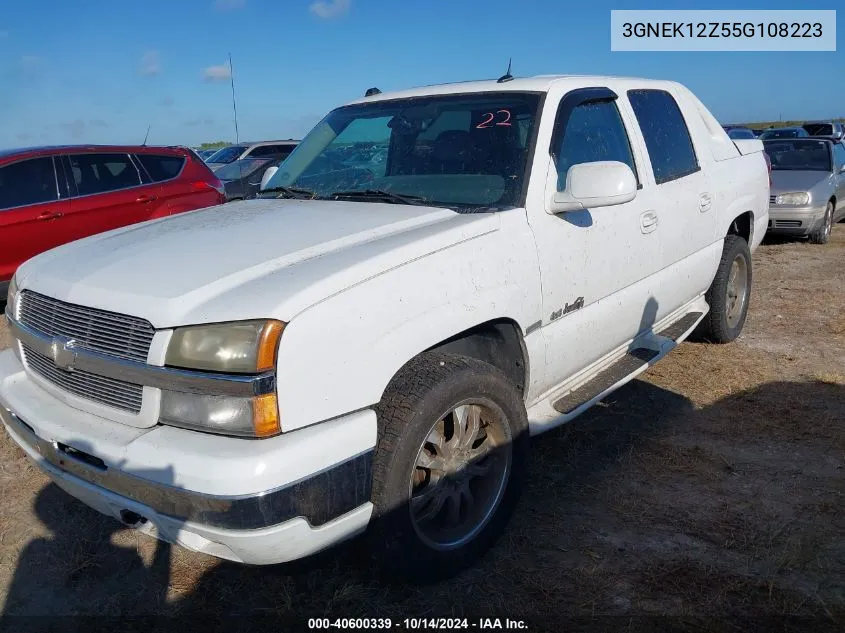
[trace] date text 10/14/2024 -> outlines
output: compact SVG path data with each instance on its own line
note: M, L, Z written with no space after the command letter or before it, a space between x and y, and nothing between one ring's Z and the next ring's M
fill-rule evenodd
M452 630L528 630L528 626L525 620L505 618L480 618L476 619L460 618L435 618L406 618L398 620L387 618L312 618L308 619L308 630L417 630L421 631Z

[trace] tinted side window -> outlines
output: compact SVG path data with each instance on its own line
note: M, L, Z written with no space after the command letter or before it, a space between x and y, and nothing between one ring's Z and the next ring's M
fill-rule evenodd
M632 90L627 93L645 140L657 184L674 180L698 171L699 167L690 135L680 109L674 99L668 92L657 90Z
M6 209L28 205L56 201L58 196L53 160L50 156L17 162L0 168L0 209Z
M286 145L270 145L266 146L259 146L250 151L248 155L249 158L272 157L287 156L292 150L292 146Z
M140 175L127 154L92 154L69 155L69 159L78 195L88 195L102 193L141 185Z
M179 156L166 155L136 154L137 158L154 182L159 182L174 178L179 174L182 169L185 159Z
M558 177L558 191L564 191L566 184L566 179L569 168L577 164L601 161L618 161L627 164L637 174L628 137L622 119L614 101L601 101L577 106L572 112L561 139L560 146L555 149Z

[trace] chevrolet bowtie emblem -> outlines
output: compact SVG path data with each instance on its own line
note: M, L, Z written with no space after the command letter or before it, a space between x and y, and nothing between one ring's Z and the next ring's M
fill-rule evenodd
M51 345L51 355L55 365L59 368L71 372L74 370L74 365L76 358L76 353L74 350L75 341L66 337L61 336L57 336L53 338Z

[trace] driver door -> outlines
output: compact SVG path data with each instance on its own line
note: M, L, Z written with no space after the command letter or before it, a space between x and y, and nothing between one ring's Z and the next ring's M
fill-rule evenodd
M627 109L620 109L617 95L606 87L575 90L565 95L559 103L551 147L537 148L550 154L543 208L529 208L529 218L538 250L543 298L542 326L547 347L545 390L553 388L652 326L659 310L651 284L654 276L662 267L658 227L644 201L642 160L637 143L632 143L631 126ZM618 205L550 215L551 199L556 191L564 191L569 168L576 164L612 160L628 164L637 178L639 192L632 201Z

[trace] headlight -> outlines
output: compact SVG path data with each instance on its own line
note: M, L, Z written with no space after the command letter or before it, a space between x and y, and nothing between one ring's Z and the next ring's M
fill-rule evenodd
M215 372L252 374L270 370L275 367L276 351L284 325L281 321L267 320L257 320L176 328L168 346L164 363L169 366Z
M202 371L242 374L258 374L275 368L278 345L285 323L273 320L256 320L185 327L175 329L165 355L166 366ZM185 393L162 389L159 420L162 424L220 434L249 437L270 437L281 432L276 392L249 397L241 397Z
M218 434L260 438L273 436L281 431L276 397L275 393L252 397L241 397L202 395L162 390L162 395L159 421L163 424Z
M14 317L16 316L17 312L16 310L17 306L18 290L15 276L13 276L8 287L7 298L7 312Z
M778 205L805 205L809 203L810 197L808 193L804 192L791 192L777 195L774 202Z

